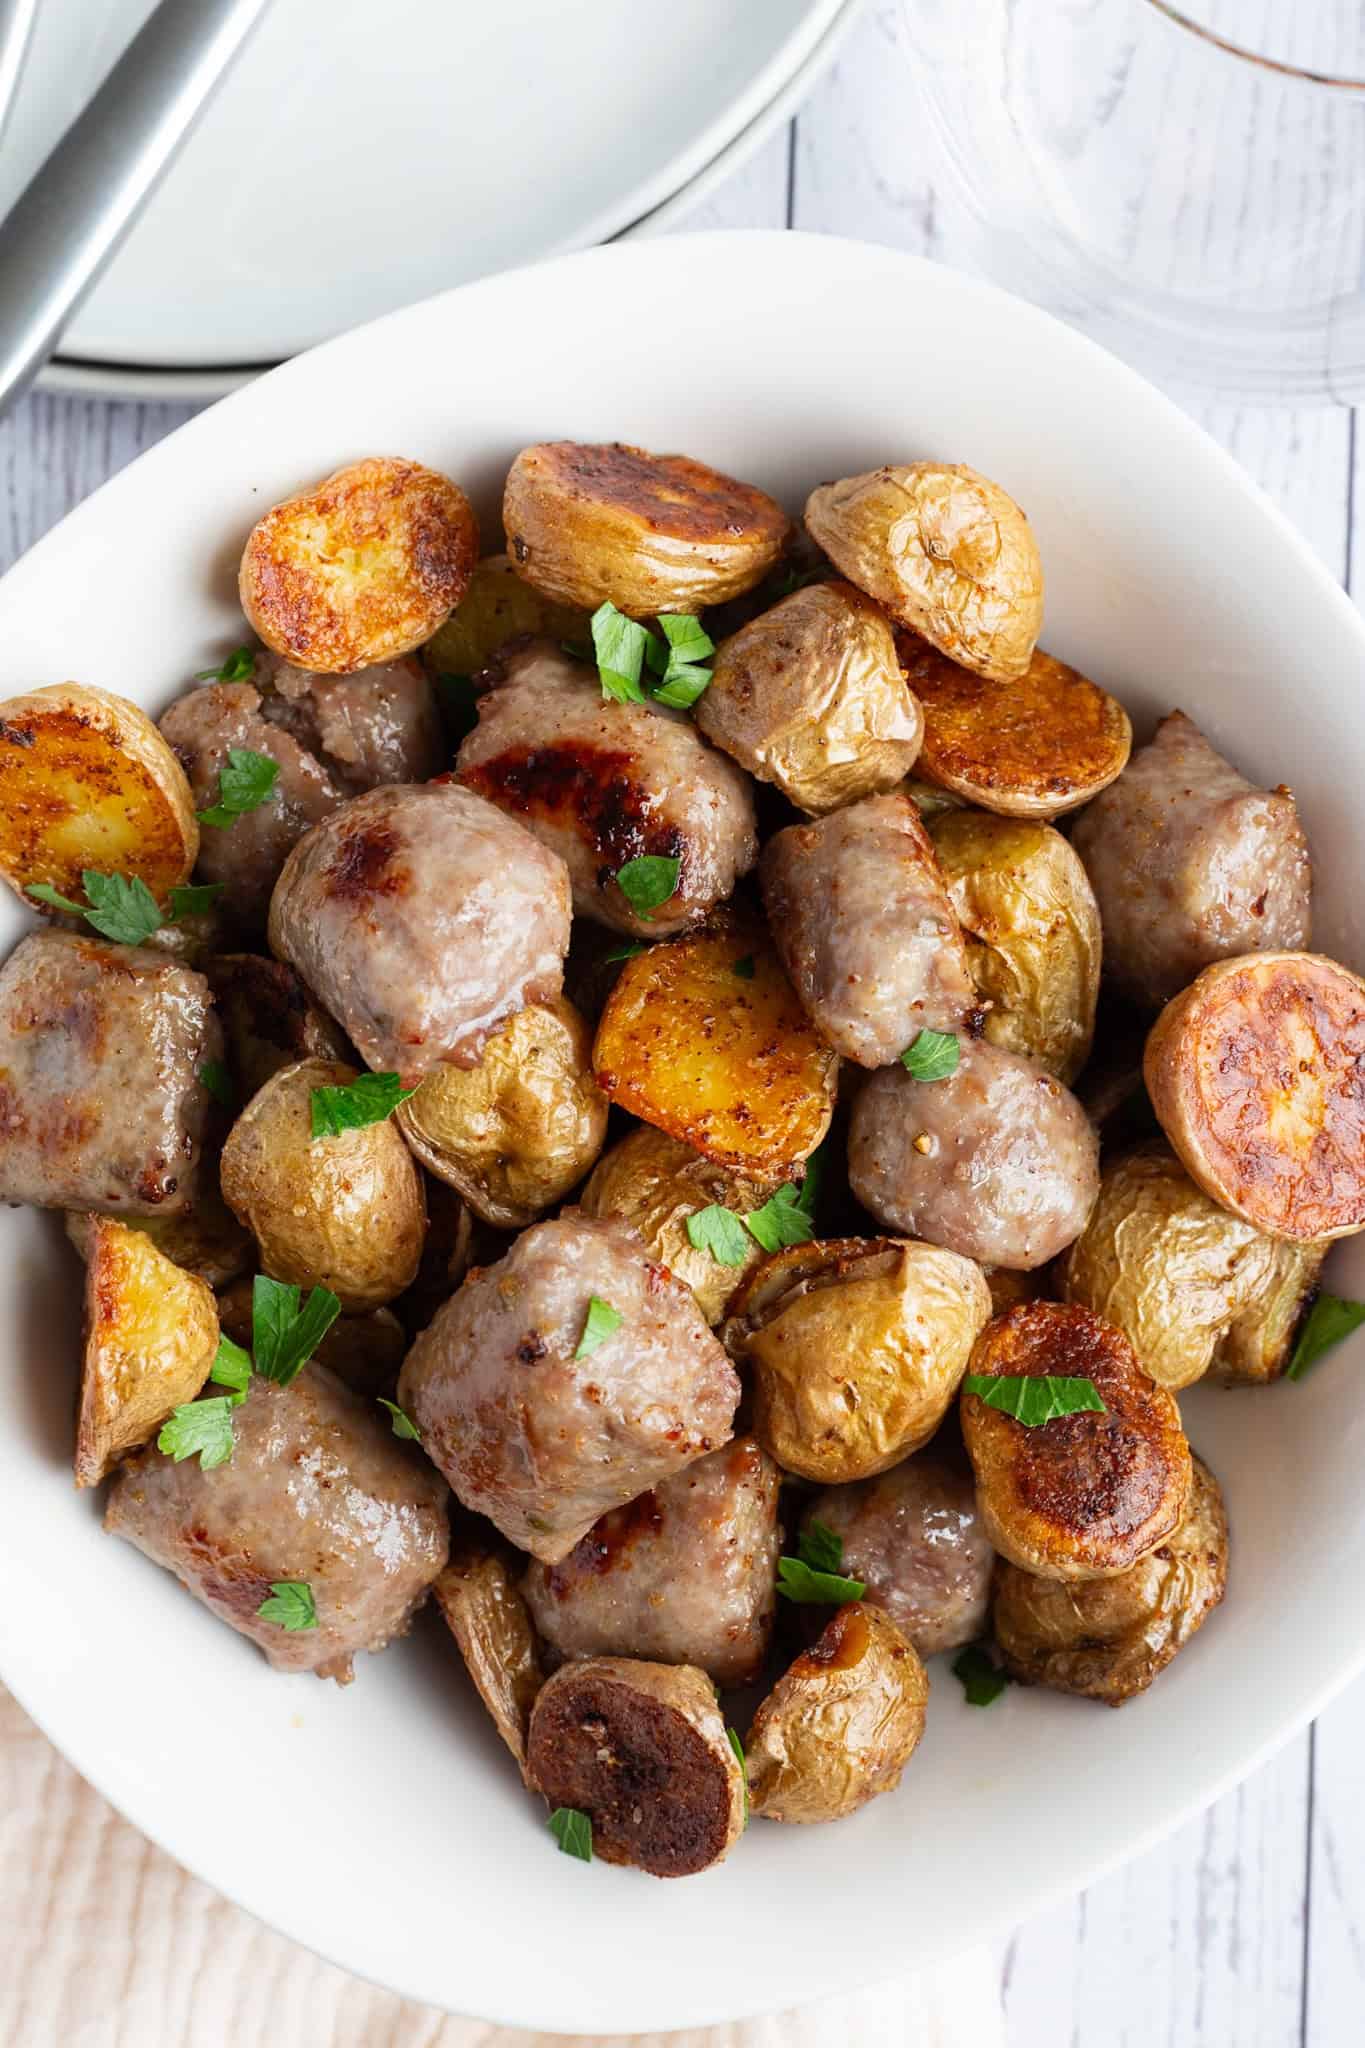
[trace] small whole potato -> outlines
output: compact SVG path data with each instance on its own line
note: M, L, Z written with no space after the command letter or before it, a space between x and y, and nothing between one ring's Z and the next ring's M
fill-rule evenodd
M914 1647L879 1608L861 1601L840 1606L813 1645L797 1657L756 1712L745 1746L750 1809L757 1816L790 1823L814 1823L842 1818L896 1786L924 1728L929 1679Z
M282 1069L260 1089L234 1123L222 1152L220 1175L224 1200L257 1239L263 1270L273 1279L307 1288L320 1284L335 1293L348 1313L379 1307L403 1292L416 1275L426 1228L420 1175L396 1127L388 1120L314 1139L311 1130L312 1089L346 1085L358 1079L357 1070L337 1062L309 1058Z
M518 575L505 552L482 558L475 566L461 600L421 651L427 669L437 675L473 676L486 667L509 640L525 635L546 636L557 642L590 640L590 626L587 612L549 600Z
M753 1367L754 1434L784 1470L827 1486L855 1481L886 1470L925 1443L937 1428L959 1384L974 1342L990 1316L989 1292L977 1266L963 1256L926 1244L854 1238L792 1245L766 1260L737 1292L721 1335L732 1355Z
M428 1171L457 1189L477 1216L498 1227L521 1228L564 1197L595 1161L605 1136L609 1108L591 1073L591 1032L563 997L519 1011L489 1038L476 1068L440 1067L397 1109L397 1120L413 1152Z
M654 1256L691 1289L708 1323L717 1324L738 1284L763 1260L763 1248L747 1232L741 1261L733 1266L720 1262L712 1250L694 1246L688 1233L688 1221L714 1205L743 1217L761 1207L771 1192L771 1183L752 1180L719 1165L658 1129L642 1124L604 1154L595 1167L579 1200L586 1215L616 1218L632 1226Z

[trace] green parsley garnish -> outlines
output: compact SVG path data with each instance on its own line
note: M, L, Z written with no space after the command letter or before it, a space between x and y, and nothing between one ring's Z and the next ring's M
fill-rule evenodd
M661 678L653 693L655 701L675 708L688 708L698 700L711 682L711 671L701 664L715 652L715 645L696 616L684 614L660 614L658 620L665 644L661 652L656 641L646 650L650 665Z
M1007 1675L997 1666L981 1645L975 1644L963 1649L952 1665L952 1672L962 1683L966 1703L975 1707L987 1707L1004 1692L1009 1682Z
M591 1296L582 1334L574 1354L576 1361L592 1354L619 1328L624 1319L621 1313L600 1297Z
M49 905L82 917L99 933L114 942L137 946L162 927L165 921L157 902L141 878L83 869L81 877L89 905L79 905L46 884L29 885L25 893Z
M346 1131L364 1128L387 1119L398 1105L415 1093L416 1089L404 1089L397 1073L363 1073L353 1082L342 1085L327 1085L313 1088L310 1093L312 1139L337 1136Z
M585 1862L592 1862L592 1830L589 1816L578 1810L566 1807L558 1807L549 1815L547 1824L562 1852Z
M608 951L603 957L603 964L612 964L626 961L646 950L645 942L638 940L628 940Z
M239 1405L246 1399L252 1368L250 1354L226 1335L220 1333L216 1355L209 1376L213 1383L233 1389L228 1405Z
M197 813L200 822L219 828L229 828L238 818L255 810L272 795L279 775L279 764L268 756L247 749L229 748L227 762L220 771L217 803Z
M804 1524L798 1547L800 1559L813 1569L838 1573L842 1563L843 1549L843 1538L816 1517Z
M1010 1415L1027 1427L1036 1427L1077 1412L1107 1413L1105 1407L1090 1377L968 1374L964 1382L965 1390L983 1400L987 1405Z
M750 1802L747 1781L746 1756L742 1740L735 1728L729 1725L726 1730L727 1739L739 1765L743 1782L743 1806L746 1827L750 1817Z
M646 669L659 679L648 690L654 701L675 708L687 708L696 702L711 681L710 671L702 665L716 650L697 616L686 614L662 614L658 616L659 634L623 613L608 600L591 617L593 647L586 657L596 662L603 696L622 702L647 703L644 681ZM581 650L569 645L565 650L577 656Z
M379 1405L390 1413L392 1432L398 1438L421 1442L421 1433L417 1426L400 1406L384 1397L376 1397Z
M676 892L681 870L681 858L672 856L643 855L627 862L616 872L615 879L622 893L638 916L649 918L653 912L671 899Z
M738 978L746 980L753 980L755 973L755 959L753 955L747 955L737 960L733 963L731 971Z
M213 882L205 884L175 885L169 890L170 922L178 922L185 918L204 914L212 908L222 894L225 886L222 882Z
M324 1287L313 1287L306 1302L300 1307L300 1287L257 1274L253 1282L253 1366L258 1375L284 1387L290 1384L315 1350L341 1311L338 1297Z
M234 1108L235 1093L229 1070L221 1060L209 1060L198 1071L198 1079L210 1094L226 1109Z
M231 1412L240 1397L234 1395L199 1399L177 1407L162 1426L157 1438L157 1448L178 1463L197 1454L203 1470L210 1470L228 1461L232 1456L234 1441Z
M603 696L623 702L646 702L640 680L646 652L651 636L643 625L623 613L608 599L594 613L590 622L593 642L593 657L596 661Z
M1293 1381L1299 1381L1320 1358L1354 1332L1365 1320L1365 1303L1320 1293L1300 1330L1285 1377Z
M810 1213L802 1198L803 1190L788 1182L777 1191L763 1206L743 1219L749 1232L766 1251L773 1253L787 1246L810 1240L815 1233Z
M243 645L233 651L218 668L211 668L195 673L193 680L233 683L245 680L253 673L256 656L251 646Z
M742 1219L725 1207L713 1204L688 1217L685 1226L689 1241L695 1249L709 1251L715 1263L726 1267L735 1268L742 1266L749 1256L749 1242Z
M312 1588L308 1582L283 1581L271 1583L271 1596L262 1602L256 1611L258 1617L277 1623L288 1632L297 1632L317 1628L318 1620Z
M815 1520L802 1531L798 1544L798 1556L780 1556L778 1566L778 1592L794 1602L805 1604L842 1604L862 1598L866 1589L864 1581L840 1575L838 1568L842 1562L843 1539L823 1524Z
M933 1082L949 1077L958 1069L960 1055L959 1041L954 1034L922 1029L899 1057L903 1065L913 1078L922 1082Z

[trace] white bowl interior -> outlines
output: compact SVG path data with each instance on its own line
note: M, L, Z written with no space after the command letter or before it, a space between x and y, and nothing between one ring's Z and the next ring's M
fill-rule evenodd
M935 1667L928 1733L898 1792L834 1829L755 1826L723 1868L672 1886L560 1858L435 1625L362 1667L351 1690L280 1677L140 1556L100 1534L95 1503L73 1495L68 1467L77 1341L77 1268L54 1219L16 1211L1 1218L0 1670L61 1747L138 1824L226 1894L351 1969L446 2007L515 2024L598 2033L702 2023L812 1998L861 1978L910 1968L1018 1918L1172 1824L1283 1740L1359 1662L1365 1634L1359 1474L1365 1454L1365 1332L1298 1386L1184 1398L1193 1439L1225 1484L1234 1532L1226 1605L1154 1689L1116 1715L1077 1701L1013 1690L987 1712L967 1708L945 1665ZM158 707L240 636L233 573L243 534L260 510L301 482L359 454L402 451L449 470L496 516L497 489L512 452L537 437L622 438L705 457L799 505L813 483L892 459L933 454L976 464L1020 497L1037 528L1048 576L1047 644L1121 695L1142 730L1179 704L1254 778L1295 787L1318 862L1318 944L1359 968L1365 960L1360 791L1365 784L1365 627L1301 542L1216 447L1129 372L1039 313L951 273L887 251L801 236L711 236L595 252L465 289L360 330L237 394L145 456L74 513L0 584L0 689L80 677ZM1328 1275L1339 1292L1365 1291L1365 1246L1336 1251ZM24 917L6 900L0 939L12 944Z

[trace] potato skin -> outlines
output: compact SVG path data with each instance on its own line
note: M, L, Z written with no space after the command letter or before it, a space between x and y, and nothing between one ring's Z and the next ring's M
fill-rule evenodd
M1302 1243L1341 1237L1365 1228L1365 982L1334 961L1304 952L1251 954L1211 965L1163 1009L1146 1043L1143 1076L1159 1122L1191 1177L1217 1203L1264 1231Z
M1078 1585L1034 1577L1005 1562L998 1570L993 1605L993 1631L1007 1671L1014 1680L1092 1698L1116 1707L1145 1690L1212 1613L1225 1594L1228 1563L1228 1526L1219 1484L1204 1463L1195 1456L1188 1504L1180 1526L1168 1539L1123 1574Z
M467 498L453 482L421 464L395 457L371 457L348 465L267 511L248 536L239 571L240 600L249 623L266 646L298 667L322 673L345 673L397 659L427 640L462 597L478 554L478 527Z
M840 1606L810 1649L799 1655L759 1708L744 1743L751 1812L777 1822L814 1823L842 1818L896 1785L923 1732L930 1680L915 1649L880 1609L862 1601Z
M1275 1260L1269 1276L1258 1296L1234 1319L1216 1349L1211 1368L1216 1377L1230 1385L1263 1385L1284 1373L1292 1357L1299 1330L1317 1295L1318 1284L1328 1247L1322 1243L1298 1244L1285 1240L1271 1240Z
M518 574L505 552L482 557L475 565L459 603L422 649L422 659L430 673L474 677L509 640L525 635L546 636L557 642L590 640L589 614L545 597Z
M1107 1412L1076 1412L1031 1429L964 1388L961 1405L963 1435L976 1477L980 1514L994 1548L1027 1572L1070 1582L1111 1576L1128 1569L1173 1533L1183 1515L1190 1479L1190 1454L1174 1399L1143 1371L1126 1336L1086 1308L1040 1301L1018 1307L990 1323L975 1345L969 1375L1086 1377L1092 1381Z
M721 1335L732 1355L753 1368L753 1427L760 1442L786 1471L827 1486L852 1482L886 1470L927 1442L949 1406L990 1310L989 1292L974 1262L934 1246L888 1239L848 1239L793 1245L767 1258L736 1293Z
M1072 1082L1085 1063L1092 1046L1100 977L1102 938L1098 909L1085 869L1069 843L1051 826L968 809L941 813L928 827L965 940L969 967L979 992L991 1005L984 1022L984 1037L1002 1049L1029 1057L1066 1084Z
M222 1154L220 1174L224 1200L257 1239L263 1270L273 1278L307 1288L320 1284L335 1293L349 1313L375 1308L397 1297L415 1278L425 1232L425 1212L420 1177L404 1142L390 1120L312 1140L310 1095L314 1087L347 1085L358 1077L356 1069L337 1062L309 1058L282 1069L252 1099L233 1125Z
M479 1695L499 1734L527 1778L526 1744L532 1710L544 1679L537 1636L507 1556L470 1538L453 1541L450 1562L433 1583L433 1594Z
M772 1190L772 1181L756 1181L719 1166L685 1144L648 1125L640 1125L600 1158L580 1196L580 1206L588 1216L616 1218L634 1228L655 1258L691 1289L708 1323L718 1323L737 1285L756 1269L765 1254L756 1239L748 1238L744 1262L734 1268L717 1263L710 1251L694 1248L687 1233L687 1220L709 1206L722 1206L742 1216L760 1208Z
M754 586L785 548L791 526L783 510L767 495L683 455L656 455L625 443L589 444L561 441L528 446L513 461L504 489L503 518L509 556L517 573L549 599L592 612L606 599L636 618L664 612L693 612L737 596Z
M923 732L923 717L901 671L891 628L877 606L848 582L832 581L799 589L719 644L712 666L712 680L693 714L699 730L752 775L777 787L792 803L813 816L898 786L914 765Z
M227 1208L211 1175L202 1174L190 1206L172 1215L124 1219L177 1268L202 1280L215 1290L236 1278L254 1259L254 1240ZM96 1239L97 1211L68 1211L64 1219L67 1236L80 1257L88 1263Z
M806 502L805 521L811 535L847 579L865 591L896 621L921 635L950 660L983 675L1009 681L1026 674L1043 618L1043 573L1036 543L1025 514L1003 489L968 466L925 461L891 466L819 487Z
M609 1106L591 1073L591 1036L585 1022L563 997L546 1004L527 1006L489 1037L477 1068L463 1069L448 1065L438 1068L396 1112L398 1124L421 1165L459 1192L476 1215L496 1227L522 1228L568 1194L595 1160L605 1138Z

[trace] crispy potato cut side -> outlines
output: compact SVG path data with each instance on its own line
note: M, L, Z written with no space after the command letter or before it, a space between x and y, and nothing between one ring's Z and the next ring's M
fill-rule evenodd
M544 1681L538 1640L526 1605L505 1556L471 1541L454 1545L450 1563L436 1580L433 1589L438 1606L460 1651L472 1681L499 1734L526 1776L526 1743L532 1710Z
M163 904L170 888L187 880L199 852L199 831L192 792L181 765L152 722L135 705L100 689L66 682L42 688L0 703L0 873L21 896L31 884L47 884L78 903L83 901L82 870L138 877Z
M601 1015L593 1055L598 1084L611 1100L718 1163L774 1183L797 1171L823 1137L832 1116L838 1061L814 1033L759 921L739 913L723 916L696 933L649 949L627 962ZM736 962L753 961L749 979L735 973Z
M1302 1243L1345 1236L1365 1228L1365 981L1320 954L1279 952L1243 956L1211 965L1163 1009L1147 1041L1142 1072L1156 1115L1191 1177L1214 1201L1269 1234Z
M345 673L394 660L428 640L463 595L478 555L478 526L465 494L449 479L419 463L392 457L372 457L351 464L269 510L249 534L240 566L240 596L247 619L266 645L296 666L321 673Z
M218 1345L219 1325L213 1293L206 1283L176 1266L158 1250L145 1233L103 1216L91 1225L85 1296L86 1325L74 1463L77 1486L98 1485L121 1455L145 1443L179 1404L192 1400L207 1379Z
M508 641L525 635L544 636L556 641L591 642L589 614L581 608L560 604L544 596L517 573L508 556L502 553L483 557L474 568L462 599L421 651L425 666L435 674L471 676L484 668Z
M912 634L901 632L896 643L907 680L924 713L924 736L916 772L986 810L1015 817L1047 819L1083 806L1118 777L1130 758L1132 725L1119 702L1072 667L1036 649L1023 675L1003 684L970 673Z
M656 455L635 446L561 441L532 445L517 455L506 481L503 515L509 554L517 573L549 599L592 612L606 599L637 618L663 612L692 612L740 595L755 585L782 553L791 529L786 513L764 493L683 455Z

